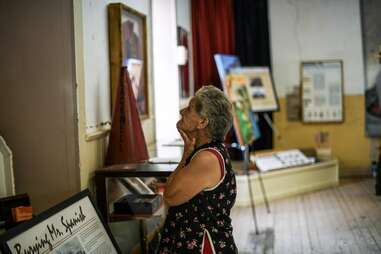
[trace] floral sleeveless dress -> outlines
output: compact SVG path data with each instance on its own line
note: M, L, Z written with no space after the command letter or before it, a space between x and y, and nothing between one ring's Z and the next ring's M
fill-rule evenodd
M170 207L163 227L160 245L158 253L163 254L205 253L205 248L211 250L211 253L224 254L237 253L237 249L233 237L233 229L231 224L230 211L235 202L236 196L236 182L234 173L232 169L229 157L223 144L217 143L209 143L196 149L186 162L187 165L194 155L198 152L205 150L213 152L219 160L222 172L222 178L218 184L213 188L202 191L190 200L182 205ZM204 247L206 243L209 247Z

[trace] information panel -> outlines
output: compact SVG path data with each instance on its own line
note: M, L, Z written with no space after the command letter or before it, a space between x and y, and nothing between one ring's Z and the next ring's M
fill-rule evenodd
M121 253L107 226L103 222L90 197L89 191L85 190L41 214L34 218L30 221L23 223L9 231L0 237L0 245L2 253L6 254L33 253L49 253L60 254L69 253L84 254L107 253L114 254Z
M344 118L343 101L343 65L341 60L329 60L327 61L303 62L301 65L302 97L302 114L303 122L311 123L330 122L343 122Z

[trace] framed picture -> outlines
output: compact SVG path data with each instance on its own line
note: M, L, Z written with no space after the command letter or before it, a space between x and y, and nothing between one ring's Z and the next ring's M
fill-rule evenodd
M241 74L245 78L245 82L249 93L249 98L251 105L251 110L254 112L261 112L278 111L279 107L277 96L268 67L241 67L232 69L231 72L237 74Z
M116 254L121 252L106 224L103 222L99 212L94 205L88 190L84 190L70 198L44 212L30 220L23 223L9 230L4 234L0 236L0 249L3 254L34 253L52 253L56 254L71 253L79 253L83 254L90 253L105 253Z
M236 68L241 66L239 58L235 55L221 54L214 54L214 58L216 65L221 84L224 84L226 76L229 74L231 69Z
M121 68L122 66L126 66L129 73L133 88L134 94L136 99L138 112L143 119L149 116L148 85L147 43L146 26L146 16L131 8L120 3L113 3L108 5L109 44L111 93L112 109L114 108L117 86L120 80Z
M343 64L341 60L325 60L323 61L310 61L301 63L301 90L302 112L302 120L306 123L319 123L323 122L327 123L344 122L343 90Z
M246 145L250 144L255 140L255 136L252 115L250 103L249 96L246 84L247 81L245 76L241 75L232 74L227 76L225 84L226 84L227 94L233 106L233 122L234 128L238 141L240 145Z

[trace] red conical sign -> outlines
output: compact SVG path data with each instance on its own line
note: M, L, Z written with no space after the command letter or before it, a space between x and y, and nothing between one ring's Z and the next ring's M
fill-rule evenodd
M121 77L118 88L116 98L113 114L111 131L109 139L109 144L105 164L109 165L140 162L148 159L148 153L138 111L136 104L136 100L133 92L130 78L126 67L122 67L121 73Z

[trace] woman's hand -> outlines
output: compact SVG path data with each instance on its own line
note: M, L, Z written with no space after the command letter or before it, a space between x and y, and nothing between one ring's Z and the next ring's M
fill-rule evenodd
M171 173L167 180L167 185L169 185L172 181L172 180L181 169L185 167L185 163L188 157L191 155L195 148L195 138L191 138L182 130L178 128L177 128L184 142L184 149L183 153L182 158L174 172Z
M186 160L191 154L194 150L195 149L195 145L196 141L194 137L192 138L189 137L183 130L179 129L178 130L184 142L184 149L183 156L183 160Z

